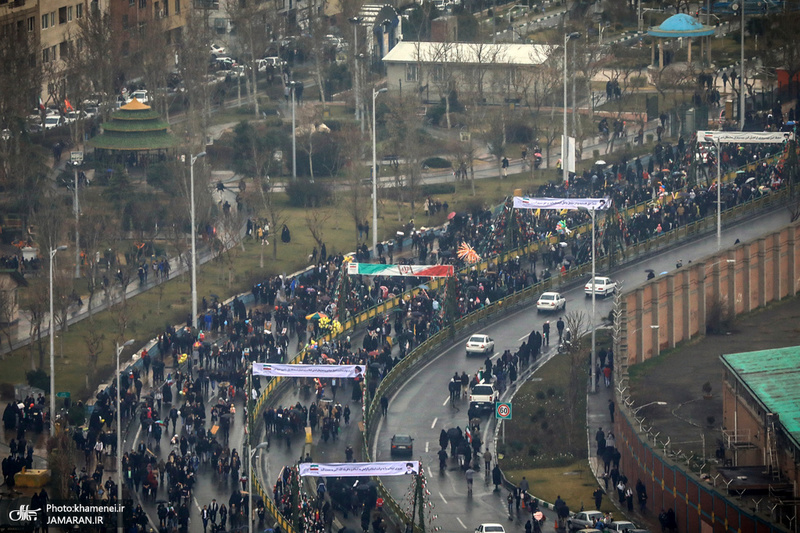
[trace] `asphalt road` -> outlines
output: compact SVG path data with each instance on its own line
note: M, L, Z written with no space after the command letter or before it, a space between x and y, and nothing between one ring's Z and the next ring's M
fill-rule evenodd
M464 350L467 335L462 335L447 349L408 379L390 400L388 416L380 423L373 453L374 460L389 460L389 441L394 433L409 433L415 438L415 457L429 465L437 465L438 437L441 430L459 425L463 428L467 423L465 399L454 407L448 403L447 382L454 371L465 371L470 375L483 365L484 356L467 357ZM429 488L438 516L437 525L445 531L472 530L481 523L500 522L512 531L523 530L525 519L515 517L510 529L505 504L506 493L493 493L491 485L477 483L472 497L468 497L464 477L457 468L451 467L444 476L431 476ZM641 261L616 269L610 273L627 291L646 282L645 269L653 269L656 273L673 270L679 258L685 263L701 259L716 250L716 234L711 234L663 251ZM514 351L534 328L539 329L545 320L556 321L558 316L537 315L533 308L527 306L479 330L495 339L495 358L506 349ZM759 216L744 220L722 232L723 246L731 246L737 238L746 241L783 226L789 222L788 212L780 208ZM577 311L591 314L591 299L585 297L582 285L563 292L567 299L567 312ZM397 501L403 502L407 489L407 481L384 477L384 483ZM611 309L612 302L597 299L594 323L599 325ZM481 428L483 435L494 435L494 419L487 414ZM503 399L511 398L514 390L510 387ZM551 340L550 351L545 357L552 354L556 343ZM531 486L531 493L537 495L536 486ZM494 447L490 440L490 449L494 455Z

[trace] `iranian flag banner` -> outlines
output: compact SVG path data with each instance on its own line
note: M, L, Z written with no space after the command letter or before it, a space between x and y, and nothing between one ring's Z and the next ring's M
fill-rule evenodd
M400 265L368 264L351 262L347 264L347 272L351 275L390 276L438 277L449 277L454 275L454 267L451 265Z

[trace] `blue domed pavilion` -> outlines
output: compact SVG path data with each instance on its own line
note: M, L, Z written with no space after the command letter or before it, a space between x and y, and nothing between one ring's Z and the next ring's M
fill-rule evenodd
M684 38L688 39L688 62L691 63L692 59L692 38L701 37L701 59L706 52L709 64L711 61L711 55L710 36L714 35L715 31L714 26L704 25L696 18L687 14L679 13L670 17L658 26L651 27L648 31L648 35L658 38L659 50L659 58L658 65L663 67L664 61L664 53L663 51L664 39L673 39ZM655 41L653 41L651 52L651 64L655 66ZM705 51L704 48L704 42L703 37L705 37Z

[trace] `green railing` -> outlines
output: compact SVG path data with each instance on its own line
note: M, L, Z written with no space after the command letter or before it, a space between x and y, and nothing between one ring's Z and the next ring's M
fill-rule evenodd
M381 383L373 396L379 398L389 390L407 370L416 364L433 349L458 333L483 320L496 317L554 286L569 284L591 273L591 264L587 263L568 271L563 275L557 275L508 296L469 314L443 329L419 345L394 367ZM716 226L715 214L614 252L614 264L628 262ZM413 288L400 295L369 308L344 323L342 332L337 335L325 335L320 341L329 341L353 330L357 326L396 307L407 297L414 297L420 292L420 288ZM461 268L457 274L467 274L474 266L479 272L501 264L518 255L526 256L543 246L558 243L558 236L552 236L488 258L477 264ZM734 219L784 201L788 196L788 189L770 194L733 207L722 212L723 221ZM251 415L252 428L256 426L262 408L278 392L285 388L286 380L278 377L270 380L257 401ZM254 477L256 490L265 502L265 507L287 533L296 533L290 523L279 513L277 508L263 489L258 479ZM409 519L378 478L376 478L378 489L395 521L405 523ZM377 403L371 402L364 410L364 443L366 460L369 460L370 441L373 428L371 421L378 408ZM623 211L623 216L628 218L634 214L643 212L651 204L651 200L637 204ZM752 170L759 164L765 162L772 163L781 157L777 155L745 165L745 169ZM441 278L436 278L427 284L431 290L438 289L445 281ZM304 348L289 363L298 365L308 353ZM587 223L576 228L573 233L582 233L590 231L591 224ZM723 182L732 180L736 174L734 170L723 175ZM608 254L597 258L601 262L608 259Z

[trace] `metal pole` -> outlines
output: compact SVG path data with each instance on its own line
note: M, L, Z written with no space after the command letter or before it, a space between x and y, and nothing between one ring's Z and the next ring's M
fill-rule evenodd
M637 0L637 31L640 32L642 31L642 17L641 0Z
M248 466L248 533L253 533L253 519L252 494L252 464L253 452L251 443L248 438L248 458L249 456Z
M78 185L78 172L77 165L74 169L74 202L75 228L76 257L75 278L80 278L80 251L79 228L79 208Z
M596 393L596 381L597 377L596 372L597 361L596 346L596 290L595 278L596 272L596 255L595 251L596 243L596 232L595 228L596 214L596 209L591 209L592 221L592 293L591 297L592 301L592 313L591 322L592 326L591 335L591 360L592 368L591 372L592 380L591 387L592 393Z
M372 190L373 224L373 253L375 252L377 243L377 172L376 149L376 100L378 93L377 91L373 90L372 107Z
M715 138L714 143L716 149L717 163L717 249L721 251L721 157L720 142Z
M568 182L567 159L567 146L568 142L567 137L567 50L568 36L565 32L564 39L564 49L563 72L563 119L562 152L562 177L564 185Z
M50 352L50 431L51 437L55 437L55 419L56 415L55 406L55 387L54 342L54 337L55 333L54 329L53 276L53 263L57 250L50 247L49 254L49 324L50 342L49 346Z
M741 8L740 49L740 74L739 78L740 82L740 131L744 131L745 123L745 103L744 82L745 66L744 45L745 23L745 16L744 1L740 1Z
M292 176L293 180L297 180L296 157L296 126L295 103L295 83L293 80L290 84L292 111Z
M120 365L119 361L121 348L117 342L116 347L116 372L117 376L116 397L116 427L117 431L116 442L117 442L116 451L117 483L117 499L119 502L122 498L122 455L121 412L120 389L121 384L120 373ZM117 518L117 529L118 533L123 533L122 513L120 509Z
M359 21L358 17L355 17L349 20L353 23L354 33L353 58L354 70L353 69L354 77L355 105L355 117L358 122L360 119L360 110L361 110L359 85L358 66L357 53L358 49L357 34L358 23Z
M197 291L196 254L196 219L195 204L194 181L194 165L197 159L201 155L195 156L190 155L190 207L191 241L191 288L192 304L191 327L194 328L196 324L198 311Z

